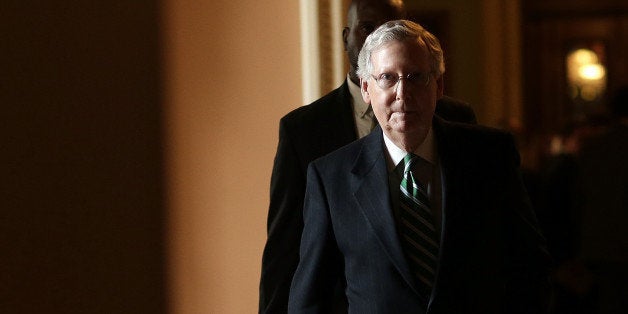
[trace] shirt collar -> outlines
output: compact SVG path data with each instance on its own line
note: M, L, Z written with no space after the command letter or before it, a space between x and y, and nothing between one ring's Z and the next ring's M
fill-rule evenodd
M351 80L348 74L346 78L351 96L353 109L360 118L363 118L371 109L370 105L365 102L362 97L360 87Z
M434 165L437 163L437 158L434 139L432 129L431 127L425 139L413 153L417 155L430 163ZM394 169L399 162L409 153L395 145L386 135L387 134L383 133L384 141L386 147L388 152L389 171L390 170Z

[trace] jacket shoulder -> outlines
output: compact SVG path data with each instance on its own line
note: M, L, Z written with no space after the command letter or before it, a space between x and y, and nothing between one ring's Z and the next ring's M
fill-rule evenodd
M322 120L326 120L333 118L333 114L344 111L350 111L350 98L348 94L348 89L345 85L346 83L313 102L307 105L296 108L281 118L281 123L288 125L311 125L319 123Z
M316 168L327 173L335 174L347 172L352 170L358 157L366 150L372 150L374 143L377 139L378 134L374 134L374 132L364 137L351 142L336 149L316 159L312 163Z
M451 122L440 119L440 123L435 123L435 129L438 138L437 145L447 152L452 151L464 156L458 157L464 159L468 158L475 159L477 158L487 162L498 162L498 160L508 160L513 161L517 164L520 162L514 138L510 132L490 127L485 126L462 123Z
M475 124L477 123L477 119L474 111L472 107L467 103L461 100L448 96L444 96L438 100L435 110L435 114L446 120L451 121Z
M490 143L496 141L502 142L512 141L513 137L511 133L507 131L487 126L472 124L462 123L440 119L439 123L435 124L437 131L443 133L449 137L460 138L464 138L470 140L474 139L477 141L487 141Z

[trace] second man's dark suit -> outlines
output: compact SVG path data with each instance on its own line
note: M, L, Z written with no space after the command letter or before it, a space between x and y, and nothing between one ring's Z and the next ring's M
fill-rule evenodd
M329 153L357 139L356 129L348 84L346 80L343 85L309 105L295 109L281 119L279 129L279 142L272 172L270 192L270 202L267 226L268 237L263 255L260 288L259 313L286 313L289 290L294 272L299 262L299 248L303 226L303 200L305 192L307 166L313 160ZM436 114L447 120L476 124L476 116L469 105L446 96L437 103Z

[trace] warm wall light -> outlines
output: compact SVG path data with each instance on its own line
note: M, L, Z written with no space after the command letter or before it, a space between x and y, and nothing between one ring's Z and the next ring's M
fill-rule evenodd
M600 98L603 94L606 88L606 72L605 67L601 64L599 56L592 50L582 48L573 51L568 54L566 60L568 82L570 86L571 95L572 99L577 100L579 99L587 102L591 102Z
M581 79L586 80L599 80L604 78L605 76L605 69L602 65L598 64L587 64L582 66L578 69L578 73Z

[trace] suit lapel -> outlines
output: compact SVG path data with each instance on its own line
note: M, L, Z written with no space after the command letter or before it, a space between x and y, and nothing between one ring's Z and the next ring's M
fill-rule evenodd
M388 187L388 173L382 132L379 126L364 138L362 148L355 161L352 171L357 177L358 183L353 194L369 224L390 259L405 280L412 288L418 294L415 284L415 280L406 261L398 236L391 206L390 194Z
M342 103L343 104L339 109L341 112L337 116L340 120L338 125L342 127L341 134L344 138L349 140L349 142L353 141L357 139L357 135L352 104L352 97L349 88L347 80L340 86L339 96L342 100L336 103L338 104Z
M324 128L332 132L329 136L325 137L325 139L333 139L332 146L330 151L345 145L356 140L357 138L356 125L353 115L352 100L347 81L346 79L343 84L337 89L337 92L333 101L329 102L328 106L331 106L330 111L326 115L332 118L332 122L328 128Z

